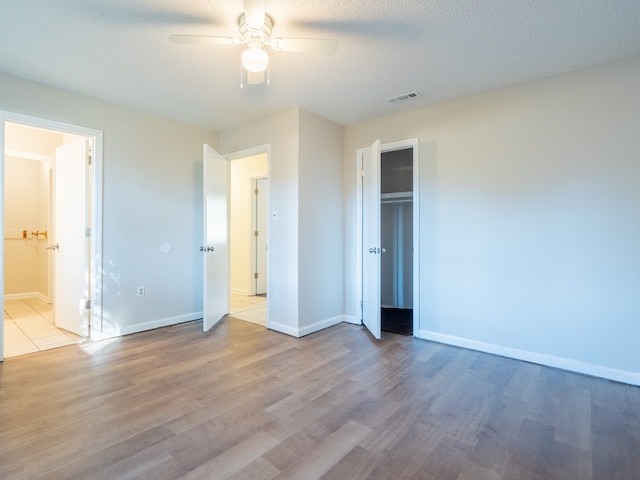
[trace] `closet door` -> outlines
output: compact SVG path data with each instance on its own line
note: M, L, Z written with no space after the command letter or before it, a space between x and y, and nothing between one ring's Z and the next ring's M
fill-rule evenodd
M362 234L363 242L362 248L363 254L363 290L362 319L364 324L376 339L381 339L380 269L381 265L380 218L380 141L378 140L369 148L364 150L362 161L362 169L363 193L362 212L363 230Z

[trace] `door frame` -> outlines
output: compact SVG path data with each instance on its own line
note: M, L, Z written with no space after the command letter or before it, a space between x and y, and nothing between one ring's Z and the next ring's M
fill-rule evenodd
M415 336L419 330L420 308L419 282L420 248L419 208L420 204L419 185L419 138L413 138L380 145L380 154L398 150L413 148L413 283L413 335ZM362 172L363 168L362 163L363 154L369 147L356 149L356 194L355 237L356 241L355 270L356 279L354 309L357 318L362 322L363 288L363 257L364 253L363 244L363 222L362 213L363 199Z
M260 274L259 267L268 273L268 263L266 260L263 268L258 260L259 235L251 234L251 258L250 260L252 273L251 274L250 283L252 286L251 291L253 295L258 295L258 279L255 278L254 273ZM268 176L251 177L251 189L253 194L256 189L259 190L259 182L263 180L267 183L267 196L265 200L266 204L263 220L266 224L267 236L268 241L268 222L269 218L268 213L269 212L268 205ZM260 221L258 205L260 196L258 195L256 199L256 195L252 195L251 210L251 232L256 231L260 232L259 225ZM266 292L266 276L265 278L265 294ZM268 256L268 247L267 254Z
M5 177L4 173L5 155L5 122L14 123L30 127L38 128L83 136L91 138L93 145L93 153L90 183L91 211L91 234L89 238L91 246L91 260L90 273L88 281L91 294L90 303L91 308L90 323L90 340L98 340L102 339L103 319L102 301L103 295L102 266L103 234L102 229L103 197L103 131L43 118L26 115L8 111L0 110L0 209L4 212L4 187ZM0 220L0 293L0 306L4 311L4 214ZM4 325L0 325L0 361L4 360Z
M267 171L266 176L269 187L269 193L267 197L267 212L269 212L271 195L270 181L271 163L271 144L264 144L228 153L223 155L227 161L231 161L243 158L261 155L266 155L267 159ZM267 315L266 324L266 328L270 328L270 304L271 268L268 267L271 265L271 249L267 249L267 284L266 288L267 292L266 299ZM267 228L267 245L271 245L271 228ZM253 267L255 264L255 259L251 258L250 263ZM255 256L255 249L251 248L252 253L252 257ZM253 285L252 290L255 294L255 282L252 282ZM229 274L229 284L232 282ZM259 179L264 177L255 177ZM256 179L253 177L252 182ZM228 204L230 209L230 201ZM252 212L252 217L254 216Z

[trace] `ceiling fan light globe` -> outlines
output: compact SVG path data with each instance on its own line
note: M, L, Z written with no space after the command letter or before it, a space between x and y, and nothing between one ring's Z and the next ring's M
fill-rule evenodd
M268 65L269 59L268 55L262 48L256 47L249 47L242 53L241 60L244 69L250 72L261 72L265 71Z

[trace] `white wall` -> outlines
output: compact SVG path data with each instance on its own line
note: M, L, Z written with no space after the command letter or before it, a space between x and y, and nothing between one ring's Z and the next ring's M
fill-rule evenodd
M202 241L202 144L208 143L217 148L218 135L205 129L138 112L96 100L7 76L0 75L0 109L104 131L103 227L104 331L111 334L124 334L202 317L202 259L198 248ZM159 246L168 241L173 247L171 254L161 254ZM146 286L146 296L136 297L136 285Z
M344 286L344 225L343 216L344 208L342 172L343 168L343 127L300 109L299 222L299 327L304 334L343 321Z
M236 159L230 162L230 184L229 188L230 196L230 286L232 292L244 295L251 295L253 291L252 282L256 283L252 276L255 253L252 251L254 227L252 223L252 203L256 197L253 192L254 188L252 184L255 178L267 176L267 154L253 156Z
M349 127L345 133L345 167L348 285L345 309L349 312L353 304L354 227L355 158L356 148L369 145L378 137L384 142L420 137L421 318L418 335L448 342L640 384L640 209L640 136L637 129L640 122L640 59L636 59L523 85Z

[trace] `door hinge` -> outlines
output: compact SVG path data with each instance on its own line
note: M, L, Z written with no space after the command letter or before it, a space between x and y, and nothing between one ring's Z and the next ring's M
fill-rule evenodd
M259 277L258 273L254 273L254 278L256 279L260 278Z
M254 231L254 236L257 237L259 236L259 232L257 231L258 230Z
M90 310L91 306L91 302L90 300L86 300L85 303L85 308L86 310Z
M85 235L86 237L90 237L91 235L91 229L90 227L86 227L85 230Z
M259 194L259 190L257 187L254 191L255 195L258 195Z
M360 307L362 311L363 309L363 302L361 299L361 304Z
M365 175L365 170L363 169L361 169L360 173L361 177L364 177Z
M86 158L86 164L88 165L92 165L92 155L87 155Z

